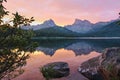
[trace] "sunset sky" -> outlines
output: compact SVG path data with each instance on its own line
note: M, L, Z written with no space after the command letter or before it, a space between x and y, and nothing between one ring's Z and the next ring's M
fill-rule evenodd
M82 20L86 19L89 20L94 23L100 21L107 21L111 20L116 19L118 18L118 14L120 11L120 0L8 0L8 2L4 4L9 11L13 12L13 13L17 11L18 12L23 15L27 17L33 16L35 18L36 22L40 22L40 23L44 21L49 19L53 19L54 20L56 24L60 25L64 25L71 24L74 22L75 18L82 19Z

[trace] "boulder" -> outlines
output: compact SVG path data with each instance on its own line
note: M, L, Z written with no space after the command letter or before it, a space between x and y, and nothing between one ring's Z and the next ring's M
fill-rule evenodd
M80 73L90 80L103 80L103 78L101 74L99 74L97 70L99 66L100 61L99 60L99 56L94 58L93 58L81 64L81 65L78 70Z
M81 65L78 70L78 71L86 77L91 80L120 80L120 48L114 47L112 48L108 48L104 50L103 54L97 57L91 59L81 64Z
M120 80L120 48L118 48L112 47L114 48L110 48L106 49L102 56L101 55L102 59L101 57L102 63L101 61L100 66L98 70L100 74L102 74L105 80Z
M47 78L57 78L64 77L69 75L70 71L68 63L64 62L52 62L54 63L49 63L45 65L41 68L41 71L44 77Z

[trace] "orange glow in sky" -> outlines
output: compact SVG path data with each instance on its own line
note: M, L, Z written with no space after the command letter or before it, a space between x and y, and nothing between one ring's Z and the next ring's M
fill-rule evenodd
M64 25L71 24L74 22L75 18L82 19L82 20L86 19L89 20L94 23L100 21L108 21L113 19L117 19L118 18L118 14L120 10L120 0L8 0L8 2L3 4L5 5L5 6L10 12L14 12L13 13L17 11L21 14L27 17L29 17L33 16L35 18L36 22L36 23L41 22L42 22L48 19L52 19L54 20L56 24L60 25Z

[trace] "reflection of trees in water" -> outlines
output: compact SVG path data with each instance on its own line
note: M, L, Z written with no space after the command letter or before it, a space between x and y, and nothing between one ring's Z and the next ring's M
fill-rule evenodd
M49 39L44 40L38 39L39 40L34 40L36 41L41 45L36 49L41 51L43 52L47 55L48 55L52 56L55 52L57 50L63 48L65 49L74 51L74 52L76 56L84 54L86 54L84 55L88 54L93 51L100 52L102 52L105 48L114 47L120 47L120 41L119 39L113 40L115 39L107 39L109 40L105 39L107 40L102 39L98 39L94 40L95 39L91 40L93 39L79 40L72 39L74 40L70 39L53 39L49 40Z

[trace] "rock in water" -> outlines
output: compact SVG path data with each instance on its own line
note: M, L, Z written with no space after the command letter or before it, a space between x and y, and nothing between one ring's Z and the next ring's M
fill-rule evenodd
M112 47L114 48L109 48L105 49L102 55L91 59L81 64L81 65L78 70L79 70L80 73L83 74L83 75L91 80L120 80L120 48Z
M49 63L45 65L41 68L41 71L44 77L47 78L57 78L64 77L69 75L70 71L68 63L64 62L52 62L54 63Z

